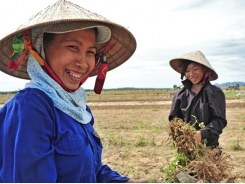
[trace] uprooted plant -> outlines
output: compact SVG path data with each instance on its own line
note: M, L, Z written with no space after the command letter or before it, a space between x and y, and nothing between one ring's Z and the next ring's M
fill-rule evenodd
M230 182L228 183L236 182L236 179L240 176L237 174L232 174L232 170L235 165L234 165L230 156L225 153L219 148L214 148L212 149L206 146L206 142L204 139L201 144L196 143L195 135L196 131L194 127L188 123L184 122L183 120L178 118L174 118L169 124L169 139L173 145L176 150L173 156L170 161L162 170L165 174L165 182L173 183L174 182L179 182L176 176L178 173L183 172L194 178L199 182L211 183L224 182ZM196 120L200 128L204 127L204 123L200 123Z

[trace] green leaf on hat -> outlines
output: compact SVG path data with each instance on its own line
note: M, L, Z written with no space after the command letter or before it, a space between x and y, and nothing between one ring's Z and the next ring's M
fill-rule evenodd
M18 35L15 35L12 41L12 46L14 50L15 53L17 53L21 54L23 52L24 48L24 40L22 35L20 34L16 34Z

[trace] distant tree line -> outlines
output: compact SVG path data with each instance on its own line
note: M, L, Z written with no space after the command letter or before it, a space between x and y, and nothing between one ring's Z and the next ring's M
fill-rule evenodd
M220 83L215 83L214 85L223 87L230 86L234 86L238 84L240 86L245 86L245 82L225 82L227 83L222 83L218 84Z
M182 85L178 85L174 84L173 87L174 90L179 89L183 86Z
M121 91L136 90L168 90L172 88L136 88L130 87L126 87L124 88L115 88L107 89L103 89L103 91L113 91L111 90L116 91ZM86 89L85 91L89 92L94 90L92 89Z
M15 94L19 92L20 91L3 91L1 92L0 90L0 94Z

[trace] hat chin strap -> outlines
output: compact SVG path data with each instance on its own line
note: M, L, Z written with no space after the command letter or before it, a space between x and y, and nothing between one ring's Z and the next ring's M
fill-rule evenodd
M108 45L110 44L108 43L101 52L97 54L97 59L98 57L97 63L101 64L100 65L98 70L98 74L96 80L94 88L94 92L97 94L101 94L108 69L108 65L106 57L106 53L111 50L114 46L116 44L112 45ZM66 87L53 71L49 66L46 61L42 58L44 64L43 68L56 82L60 84L63 89L69 92L71 92L75 91L87 80L90 75L89 73L80 83L77 89L76 90L72 90ZM96 68L96 65L95 66Z
M105 53L101 53L100 60L100 65L98 69L98 75L97 75L95 84L94 88L94 92L97 94L101 94L101 90L102 91L106 76L108 69L108 64L106 59L106 55Z
M32 45L30 41L28 41L26 45L29 50L34 57L46 73L50 75L50 77L52 77L62 88L68 92L72 92L77 90L81 85L81 82L77 89L73 90L66 87L63 83L54 72L50 67L46 61L42 58L38 52ZM29 39L26 35L25 39Z
M206 84L207 80L208 80L209 76L213 76L213 74L211 70L210 69L206 69L208 70L204 73L203 79L198 83L201 83L201 81L203 85Z
M45 63L44 67L43 65L42 67L44 71L58 83L62 88L68 92L73 92L77 90L81 85L82 84L81 82L77 89L73 90L66 87L63 83L53 71L46 62L47 61L44 61Z

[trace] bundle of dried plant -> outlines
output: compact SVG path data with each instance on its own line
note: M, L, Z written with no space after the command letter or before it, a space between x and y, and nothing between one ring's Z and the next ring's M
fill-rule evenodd
M234 165L232 160L230 156L222 151L220 148L214 148L207 147L204 140L201 144L197 144L195 137L196 130L193 126L189 124L178 118L174 118L169 124L169 135L170 139L172 139L174 147L176 148L177 154L175 154L176 159L172 159L176 163L175 171L171 173L173 178L172 182L178 182L177 174L182 172L187 174L191 178L199 182L211 183L224 182L230 182L228 183L236 182L236 179L239 178L239 174L235 174L231 172L235 165ZM169 168L165 167L165 170L167 173ZM172 163L168 165L174 168ZM167 177L170 178L170 176Z

